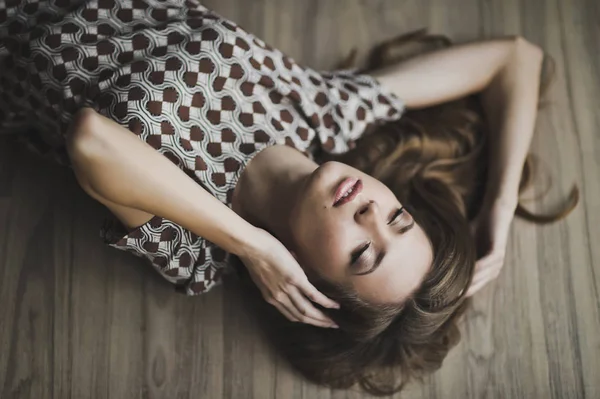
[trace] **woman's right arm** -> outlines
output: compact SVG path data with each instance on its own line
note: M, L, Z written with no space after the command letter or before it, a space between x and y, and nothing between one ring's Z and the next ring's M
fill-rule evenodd
M215 198L183 172L169 160L126 129L91 109L84 109L78 114L68 139L68 148L78 179L82 186L86 186L102 197L119 205L140 210L152 215L158 215L174 222L217 245L227 251L241 257L256 244L252 239L257 229Z
M86 191L102 201L160 216L180 225L242 259L262 292L264 297L290 319L328 327L332 323L308 301L305 296L325 307L335 307L335 303L318 292L308 281L304 273L293 257L279 241L265 231L252 225L215 198L169 160L122 126L90 109L85 109L79 112L71 128L67 146L78 180Z

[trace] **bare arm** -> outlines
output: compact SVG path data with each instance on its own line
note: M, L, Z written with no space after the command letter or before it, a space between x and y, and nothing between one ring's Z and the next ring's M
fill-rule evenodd
M300 266L286 248L274 237L267 232L250 224L215 198L171 162L125 128L88 108L79 113L72 127L68 143L68 149L78 180L86 192L112 209L124 209L149 215L158 215L174 222L241 258L266 300L292 321L299 321L323 327L330 327L334 324L321 311L317 310L307 298L326 307L337 307L336 303L327 298L312 286Z
M408 108L426 107L475 93L481 92L485 110L492 130L493 158L491 162L490 179L492 190L486 193L487 200L501 201L509 208L516 208L519 180L534 130L536 116L540 75L543 53L539 48L520 38L487 41L458 46L417 57L401 64L379 71L375 75L383 85L404 100Z
M475 43L456 47L422 56L376 74L380 81L406 102L407 107L425 107L480 92L491 132L491 156L486 193L481 211L473 223L474 238L484 256L477 261L474 276L466 295L471 296L497 277L503 266L510 227L518 201L518 188L523 167L534 131L543 54L540 49L520 38Z
M257 229L211 195L167 159L123 127L88 108L80 113L69 142L69 151L79 180L82 185L87 185L96 193L113 203L143 211L149 214L161 216L178 224L234 254L241 255L254 244L250 239ZM94 163L100 170L94 171Z

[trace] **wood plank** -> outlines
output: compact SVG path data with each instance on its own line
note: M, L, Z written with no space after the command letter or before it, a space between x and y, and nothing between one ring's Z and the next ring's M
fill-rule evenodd
M2 340L3 368L2 392L4 397L49 397L53 392L55 375L61 371L54 367L55 356L61 356L60 350L53 345L61 339L55 335L54 324L56 320L53 307L64 298L57 298L55 270L60 270L56 263L56 247L53 238L53 216L54 202L51 194L53 189L60 191L64 184L61 180L62 172L58 167L39 161L32 163L22 160L22 149L9 146L7 160L13 175L5 181L11 186L4 191L10 193L13 199L7 207L3 224L6 234L3 241L2 284L0 294L2 298L3 324L11 329L1 334L9 340ZM35 178L40 167L45 169L47 179L39 181Z
M428 25L432 32L447 34L456 41L519 33L543 47L556 59L557 72L548 107L541 111L532 149L542 160L543 172L534 189L534 195L543 192L547 175L554 179L548 195L530 205L537 212L552 210L568 193L574 181L581 189L582 203L567 220L542 228L517 220L513 226L507 262L500 278L476 298L463 326L463 341L450 354L441 370L396 397L427 398L560 398L599 397L600 389L596 373L600 368L600 246L594 245L600 237L600 118L596 109L600 99L600 25L600 10L593 0L548 1L536 0L426 0L305 0L209 0L204 3L298 60L316 69L329 69L356 47L363 58L376 42ZM260 335L254 318L242 304L245 298L234 282L205 296L190 299L177 294L142 260L106 247L98 240L98 228L107 212L79 189L70 171L33 157L6 137L0 137L0 372L0 398L191 398L367 398L359 391L334 391L308 383L293 372Z
M600 217L598 213L600 209L600 180L597 175L600 170L600 119L598 115L598 104L600 100L600 63L597 56L600 47L597 40L600 33L598 22L600 11L595 2L583 1L572 2L557 2L558 14L560 21L567 87L565 97L570 104L571 118L574 134L569 135L569 140L576 142L574 155L561 152L561 166L568 176L566 179L562 176L561 186L566 188L575 175L582 192L582 205L575 215L567 220L564 232L564 242L569 243L570 256L565 265L569 271L572 304L570 309L576 319L571 325L572 339L578 347L579 358L578 363L581 373L579 377L585 397L596 397L600 395L600 387L595 370L600 370L600 356L589 356L591 350L600 348L600 298L599 294L600 280L600 250L596 244L600 238ZM561 149L564 141L560 141Z
M433 389L431 393L432 397L439 398L451 397L478 398L483 396L492 398L496 396L491 380L493 373L492 365L494 364L497 354L493 338L492 298L489 289L473 300L472 306L467 315L464 323L461 327L463 334L461 343L448 358L440 371L433 375ZM449 36L456 43L473 40L481 36L483 25L480 16L483 12L481 2L477 1L462 0L452 5L441 0L437 0L432 2L428 8L430 32Z

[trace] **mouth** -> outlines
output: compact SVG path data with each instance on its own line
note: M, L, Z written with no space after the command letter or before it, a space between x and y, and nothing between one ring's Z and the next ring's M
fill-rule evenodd
M333 207L338 207L350 202L362 191L363 185L362 180L355 178L347 178L340 183L335 192L333 203Z

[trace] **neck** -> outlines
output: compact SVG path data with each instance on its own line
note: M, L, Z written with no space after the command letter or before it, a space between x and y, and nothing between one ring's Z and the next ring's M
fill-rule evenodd
M293 148L278 145L265 149L250 162L240 178L236 187L232 205L234 210L250 223L268 231L276 237L290 249L292 245L291 229L289 224L291 213L297 200L302 194L308 178L318 165Z

